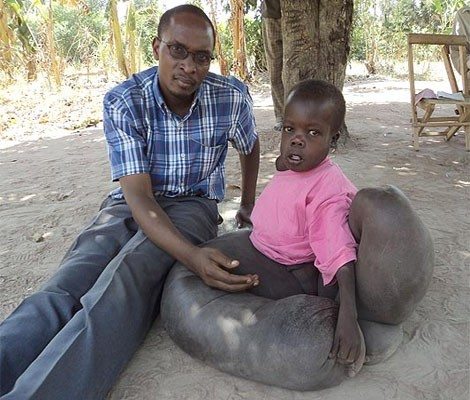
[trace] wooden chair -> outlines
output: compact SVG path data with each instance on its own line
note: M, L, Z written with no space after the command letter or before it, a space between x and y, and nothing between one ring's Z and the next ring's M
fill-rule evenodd
M470 152L470 86L467 75L469 70L466 61L467 54L466 47L466 37L458 35L422 34L412 34L408 34L408 61L413 133L413 144L415 151L419 150L419 137L424 136L445 136L445 140L450 140L462 126L465 132L465 142L466 150ZM416 96L413 57L413 45L436 45L441 46L441 53L448 77L452 93L462 92L465 100L453 100L442 98L433 99L427 98L416 102ZM462 81L460 90L455 75L454 70L450 61L449 52L449 46L458 46L461 75ZM441 106L446 106L451 110L448 116L432 116L436 107L443 109ZM444 128L444 130L435 132L435 128ZM418 116L418 108L422 110Z

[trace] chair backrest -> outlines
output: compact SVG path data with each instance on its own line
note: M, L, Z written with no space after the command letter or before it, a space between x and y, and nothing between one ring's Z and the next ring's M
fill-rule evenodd
M470 88L468 76L469 68L467 64L467 40L466 36L460 35L423 34L418 34L412 33L408 35L408 55L409 69L410 89L412 92L412 96L414 96L414 78L413 55L412 45L418 44L425 45L437 45L441 46L441 52L451 88L454 93L460 91L467 95L470 95ZM450 46L454 46L458 48L459 52L459 70L466 72L461 74L461 87L458 83L451 62L449 54L450 52Z
M448 45L444 45L441 52L445 66L446 71L453 94L454 93L458 92L459 90L458 84L455 75L454 70L451 63L450 50L450 46Z

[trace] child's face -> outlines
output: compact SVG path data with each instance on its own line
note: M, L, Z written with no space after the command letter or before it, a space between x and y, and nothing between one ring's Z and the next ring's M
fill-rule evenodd
M299 172L311 170L320 164L328 155L332 138L337 133L330 131L334 117L333 106L330 102L319 102L307 101L300 99L294 99L286 104L284 116L284 120L281 143L281 158L285 167L293 171Z

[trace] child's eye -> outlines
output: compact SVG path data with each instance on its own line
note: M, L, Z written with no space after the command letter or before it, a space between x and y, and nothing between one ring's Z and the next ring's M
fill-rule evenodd
M293 131L292 127L287 126L283 126L283 131L289 133L293 132Z
M308 134L312 136L317 136L320 132L316 130L309 130Z

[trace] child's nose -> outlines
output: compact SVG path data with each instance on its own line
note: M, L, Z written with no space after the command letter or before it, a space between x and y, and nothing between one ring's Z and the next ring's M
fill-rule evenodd
M297 136L294 136L291 140L291 146L304 147L304 141L301 137Z

